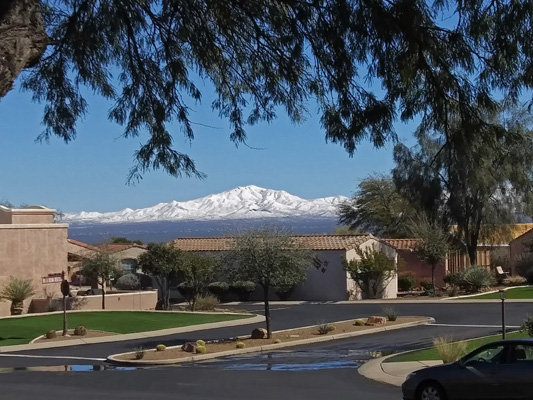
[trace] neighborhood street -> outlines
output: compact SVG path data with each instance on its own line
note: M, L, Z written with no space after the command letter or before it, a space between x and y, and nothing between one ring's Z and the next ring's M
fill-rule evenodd
M100 395L107 395L114 399L162 399L172 395L185 399L243 399L252 396L257 399L286 398L319 399L334 395L339 399L368 398L381 399L401 399L400 389L365 379L357 373L357 365L376 355L429 346L434 337L449 336L459 339L498 333L501 329L501 307L499 302L479 303L457 301L453 303L446 302L424 303L394 303L395 310L402 316L421 315L435 317L435 324L379 333L313 345L300 346L267 354L254 354L178 366L117 370L103 370L107 364L102 360L110 354L128 351L137 346L152 347L162 342L167 345L178 344L188 340L224 338L249 333L254 325L216 329L149 339L29 351L0 355L0 384L5 398L19 400L58 398L66 393L80 399L92 399ZM273 326L275 330L350 319L380 314L383 304L370 304L362 302L347 304L276 304L272 306ZM530 302L507 302L506 307L506 326L519 326L526 315L533 310ZM22 368L34 366L58 366L55 370L73 369L85 372L26 371ZM262 305L231 306L233 308L261 313Z

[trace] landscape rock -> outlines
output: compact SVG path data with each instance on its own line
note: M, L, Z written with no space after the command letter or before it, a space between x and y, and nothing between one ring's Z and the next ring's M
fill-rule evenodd
M266 329L262 328L257 328L253 330L251 334L251 339L262 339L267 338L268 334Z
M182 350L186 352L196 353L197 344L193 342L187 342L182 346Z
M381 325L385 325L387 321L386 317L378 316L370 316L367 320L365 324L365 325L370 326Z

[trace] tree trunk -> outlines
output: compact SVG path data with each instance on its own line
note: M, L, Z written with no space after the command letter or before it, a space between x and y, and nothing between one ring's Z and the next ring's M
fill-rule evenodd
M45 50L48 42L48 38L45 32L39 7L40 5L40 0L0 0L0 98L4 97L8 91L12 89L14 81L24 68L30 67L36 64Z
M432 271L431 269L432 274L431 279L432 277L432 285L433 295L436 295L435 285L435 281L434 276L436 265L432 265Z
M102 289L102 308L104 311L105 307L105 280L103 279L101 283Z
M269 305L269 286L265 286L263 287L264 295L264 310L266 326L267 334L267 338L271 340L271 333L272 335L271 328L271 321Z

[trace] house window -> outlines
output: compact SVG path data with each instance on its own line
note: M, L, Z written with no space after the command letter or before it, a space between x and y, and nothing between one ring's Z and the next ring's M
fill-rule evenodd
M137 260L133 259L124 259L121 261L122 267L125 273L136 273L137 269Z

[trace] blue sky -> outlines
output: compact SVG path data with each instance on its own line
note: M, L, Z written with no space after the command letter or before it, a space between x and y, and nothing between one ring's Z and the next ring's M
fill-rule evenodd
M194 142L186 141L176 123L174 139L176 147L193 158L199 170L207 174L207 179L186 178L173 178L160 171L146 173L143 180L133 186L126 184L129 169L133 164L133 154L144 138L125 139L121 137L122 127L107 120L107 112L111 104L98 97L88 95L89 113L78 125L77 139L67 145L55 136L47 145L34 142L42 130L41 120L43 106L32 102L30 93L20 91L17 86L0 101L0 131L2 147L0 162L0 200L7 200L14 204L43 204L65 212L92 211L113 211L125 208L144 208L162 202L190 200L231 189L238 186L253 185L285 191L307 199L339 195L351 196L360 180L373 172L388 172L392 167L392 143L377 151L369 142L362 143L352 159L339 144L326 143L316 110L310 107L310 116L304 124L294 125L281 112L278 119L270 124L264 123L248 128L248 147L241 145L237 148L229 139L230 124L210 110L210 93L205 91L203 104L193 107L190 120L215 127L216 129L196 125ZM412 144L413 125L398 125L400 140Z

